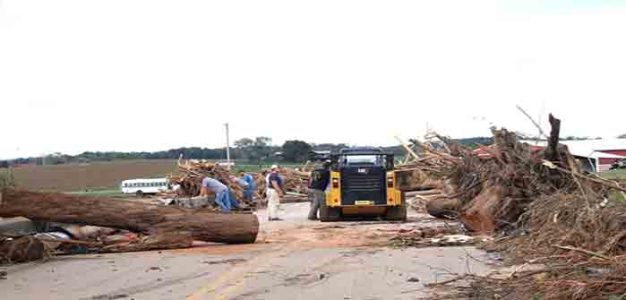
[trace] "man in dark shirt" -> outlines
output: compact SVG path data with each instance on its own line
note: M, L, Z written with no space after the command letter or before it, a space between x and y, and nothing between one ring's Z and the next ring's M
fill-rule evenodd
M268 221L274 221L281 220L278 216L278 210L280 202L280 198L284 197L283 183L282 179L278 173L278 165L272 165L271 169L271 173L267 177L267 187Z
M309 185L309 195L311 203L310 210L308 217L309 220L318 220L318 212L320 207L325 200L325 192L330 180L330 162L326 161L323 165L323 167L315 170L311 174Z

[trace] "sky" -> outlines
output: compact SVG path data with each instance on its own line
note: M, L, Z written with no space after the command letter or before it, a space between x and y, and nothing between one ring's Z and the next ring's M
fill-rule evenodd
M186 146L219 147L225 144L224 123L230 123L231 141L244 137L269 136L275 145L294 138L316 143L344 142L356 145L396 145L395 134L405 139L424 136L428 128L453 137L488 136L491 125L534 134L537 130L515 107L519 104L546 127L548 112L562 119L562 135L614 137L625 132L626 92L626 5L621 1L483 1L449 0L427 1L374 1L362 0L272 1L130 1L54 1L0 0L0 159L40 155L55 152L75 154L85 151L154 151Z

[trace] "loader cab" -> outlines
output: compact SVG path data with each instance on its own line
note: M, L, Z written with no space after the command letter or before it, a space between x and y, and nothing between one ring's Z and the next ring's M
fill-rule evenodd
M334 171L338 171L342 168L355 167L361 166L364 167L368 167L382 168L387 171L394 169L394 156L390 153L384 153L380 148L366 147L360 147L358 148L345 148L340 150L339 153L331 154L331 167Z
M354 148L343 148L337 153L331 154L331 159L332 167L338 169L343 167L366 166L370 166L379 168L383 168L386 170L392 170L394 167L394 155L391 153L385 153L380 148L370 147L358 147Z

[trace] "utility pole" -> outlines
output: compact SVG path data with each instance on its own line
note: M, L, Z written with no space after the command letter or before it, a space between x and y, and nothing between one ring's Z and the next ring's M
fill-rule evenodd
M231 168L230 153L229 134L229 124L227 123L225 123L226 141L226 151L227 167L229 171Z

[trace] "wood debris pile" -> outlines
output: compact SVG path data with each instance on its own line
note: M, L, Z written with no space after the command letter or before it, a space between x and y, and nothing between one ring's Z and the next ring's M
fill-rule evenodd
M284 167L279 167L279 175L283 178L284 182L284 188L286 192L288 192L305 195L308 193L308 183L310 176L310 172L306 172ZM259 173L252 173L253 177L254 177L258 195L261 197L264 197L267 186L266 176L267 176L269 171L267 169L265 172Z
M430 247L437 243L438 239L448 236L460 235L465 231L459 226L438 225L440 226L428 227L419 227L408 230L400 230L397 235L390 239L390 245L394 247Z
M228 187L240 205L244 203L248 205L252 204L244 201L243 187L239 184L238 179L235 175L231 174L229 170L224 167L212 162L204 162L179 159L177 166L177 174L169 177L169 182L174 185L178 185L180 188L178 192L180 196L193 197L200 196L202 178L209 177L219 180Z
M519 142L515 134L504 129L493 130L494 145L482 148L489 156L477 156L471 149L463 147L444 138L445 149L430 149L424 146L423 151L426 155L408 163L404 168L418 168L430 176L450 184L451 191L445 190L445 197L432 201L436 204L457 199L456 203L448 207L468 230L478 233L496 234L502 236L492 248L504 252L508 262L528 263L537 259L547 266L539 280L532 276L493 280L486 278L473 281L484 291L491 291L490 297L496 296L508 299L527 299L530 290L541 298L594 299L605 299L611 296L626 294L626 203L611 199L611 194L626 192L625 188L615 183L590 174L584 174L568 151L566 146L559 144L560 120L550 116L551 132L548 138L548 146L540 151L533 150L526 144Z
M310 173L288 168L279 168L279 174L283 177L284 181L284 185L285 191L297 193L302 194L308 194L308 182L310 177Z
M172 185L179 185L180 189L177 195L187 197L197 197L200 193L202 179L207 176L218 180L229 187L237 201L244 207L253 205L253 203L248 203L244 200L243 193L244 188L239 183L238 174L232 174L227 168L211 162L203 162L179 159L176 175L169 176L169 180ZM285 191L302 196L308 194L308 183L310 176L310 172L301 171L296 169L281 167L279 169L279 175L283 178ZM250 173L253 177L255 182L256 192L253 198L257 199L264 199L267 186L266 177L268 175L269 169L259 173Z

